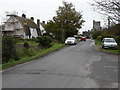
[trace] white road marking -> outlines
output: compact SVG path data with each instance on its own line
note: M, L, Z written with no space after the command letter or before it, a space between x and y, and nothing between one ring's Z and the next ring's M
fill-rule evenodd
M92 42L90 45L90 47L94 45L95 43L96 42Z

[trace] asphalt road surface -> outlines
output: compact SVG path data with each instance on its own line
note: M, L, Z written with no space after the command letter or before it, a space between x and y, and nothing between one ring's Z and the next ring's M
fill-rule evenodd
M56 51L48 55L38 59L25 64L19 65L13 68L6 70L2 73L2 78L3 88L118 88L118 56L101 52L97 49L93 40L88 39L87 41L83 41L78 43L77 45L73 45L65 47L62 49L58 51Z

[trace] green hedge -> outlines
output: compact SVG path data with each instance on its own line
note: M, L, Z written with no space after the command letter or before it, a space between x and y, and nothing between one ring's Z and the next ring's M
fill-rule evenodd
M52 38L48 36L40 36L42 37L37 37L38 41L36 42L38 42L40 47L42 48L46 48L50 47L52 42Z
M15 45L13 37L3 37L2 40L2 63L6 63L11 59L18 60L19 59L18 55L16 51Z

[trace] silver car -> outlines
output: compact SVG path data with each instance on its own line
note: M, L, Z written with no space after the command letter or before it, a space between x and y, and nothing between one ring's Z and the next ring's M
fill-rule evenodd
M65 40L65 44L77 44L77 39L76 41L75 37L69 37Z
M116 42L114 39L115 38L104 38L102 41L102 48L112 48L117 49L118 44Z

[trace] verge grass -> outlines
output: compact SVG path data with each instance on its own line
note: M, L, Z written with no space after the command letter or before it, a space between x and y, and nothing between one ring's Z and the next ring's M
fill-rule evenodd
M101 41L95 40L95 44L98 46L101 46L102 45Z
M33 60L34 60L41 57L46 55L52 52L60 49L64 47L66 45L64 44L60 44L56 43L58 44L54 44L52 47L38 51L34 56L28 57L29 56L24 57L17 61L14 61L14 60L7 63L3 64L0 65L0 69L2 66L2 70L15 66L19 64L25 63L30 61Z

